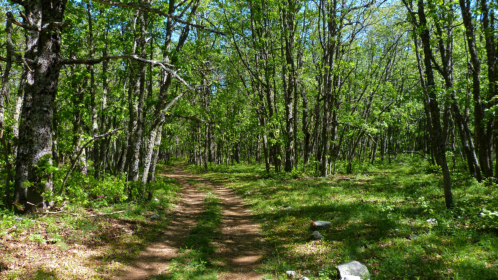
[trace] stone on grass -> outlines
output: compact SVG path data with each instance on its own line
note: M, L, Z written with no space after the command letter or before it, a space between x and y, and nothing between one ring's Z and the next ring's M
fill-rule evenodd
M426 219L427 223L428 223L432 225L433 225L437 224L437 220L433 218L431 218L427 220Z
M360 276L346 275L345 277L341 278L341 280L362 280Z
M298 280L311 280L307 277L303 277Z
M363 264L357 261L350 261L350 262L342 264L337 267L339 271L341 280L342 279L353 280L366 280L370 279L370 274L366 266ZM350 277L353 276L357 276L358 278L354 277Z
M158 219L159 217L160 216L156 213L152 215L149 217L152 219Z
M325 237L318 232L319 231L315 231L310 235L311 239L316 240L320 240L324 238Z
M296 271L291 270L287 270L289 271L286 271L286 274L290 277L295 277L297 275Z
M330 229L331 227L331 223L327 221L312 221L312 225L311 223L312 228L317 229Z

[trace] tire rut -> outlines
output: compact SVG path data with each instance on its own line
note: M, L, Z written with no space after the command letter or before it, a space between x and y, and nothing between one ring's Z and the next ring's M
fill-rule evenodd
M171 220L168 224L163 236L160 236L158 241L150 245L138 255L134 259L134 261L118 274L120 275L112 278L114 279L132 280L137 279L148 279L152 277L166 273L169 267L171 260L179 256L179 249L183 247L188 236L190 230L196 226L198 215L203 211L203 200L206 195L196 189L196 187L188 183L181 174L177 175L178 170L175 169L174 174L165 174L165 176L178 180L183 187L180 195L181 201L170 214Z
M211 243L217 250L210 258L213 268L219 271L217 279L226 280L251 280L262 279L262 274L255 272L260 267L263 255L263 245L260 227L252 222L253 218L251 213L244 205L244 201L236 196L234 192L220 184L216 184L194 175L185 172L175 166L172 173L163 173L164 176L178 180L183 187L181 194L181 203L171 212L171 220L163 236L155 243L150 245L135 258L115 279L149 279L155 276L166 276L170 273L168 269L172 260L181 256L179 249L185 246L185 242L189 235L191 230L197 226L199 216L203 211L203 201L206 195L186 180L194 180L209 187L212 193L218 198L222 211L221 224L219 228L221 235L213 235Z

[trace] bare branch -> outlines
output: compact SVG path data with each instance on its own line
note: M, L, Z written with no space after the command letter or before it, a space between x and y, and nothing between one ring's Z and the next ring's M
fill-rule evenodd
M64 59L62 60L62 64L68 65L75 64L84 64L91 65L100 63L104 61L119 59L132 59L152 64L154 66L164 65L171 68L174 68L174 66L170 64L162 62L151 60L144 59L139 57L135 55L118 55L116 56L104 56L99 58L81 59Z
M121 55L119 56L104 56L100 58L94 59L74 59L76 60L66 59L62 60L62 64L68 65L71 64L86 64L91 65L100 63L103 61L114 59L133 59L142 62L151 64L154 66L159 66L165 71L170 74L178 80L190 90L195 90L173 70L169 68L174 68L174 65L154 60L150 60L139 57L135 55Z

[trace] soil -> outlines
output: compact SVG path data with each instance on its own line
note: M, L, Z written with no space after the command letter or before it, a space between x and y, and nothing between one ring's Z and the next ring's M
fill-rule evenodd
M157 242L150 245L135 257L133 261L112 279L148 279L157 275L167 275L171 260L180 256L179 249L183 247L191 229L196 227L199 214L203 212L203 200L206 194L200 191L190 182L194 181L211 187L211 192L219 198L222 209L222 219L220 227L221 237L212 242L217 249L213 259L217 259L217 264L220 268L219 279L243 280L262 279L263 275L255 271L261 264L263 253L263 246L260 226L252 222L253 218L250 211L244 205L244 201L236 196L233 191L219 184L215 184L197 176L185 172L180 168L176 166L171 170L161 175L176 179L183 187L181 194L181 202L174 209L171 214L171 221L167 229Z

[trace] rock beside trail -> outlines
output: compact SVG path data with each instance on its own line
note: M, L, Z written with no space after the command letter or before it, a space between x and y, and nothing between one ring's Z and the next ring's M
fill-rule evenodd
M290 277L295 277L297 275L296 271L291 270L287 270L289 271L286 271L286 274Z
M159 217L160 216L156 213L152 215L151 214L150 219L158 219Z
M349 275L344 276L346 277L341 278L341 280L362 280L361 277L357 276Z
M319 231L314 231L310 236L311 239L316 240L320 240L324 238L325 237L318 232Z
M331 227L331 222L325 221L312 221L311 226L314 229L330 229Z
M427 219L426 222L432 225L433 225L437 224L437 220L433 218L429 218L431 219Z
M337 267L339 271L340 275L340 279L345 280L369 280L370 278L370 274L367 267L363 264L357 261L350 261L350 262L342 264Z

